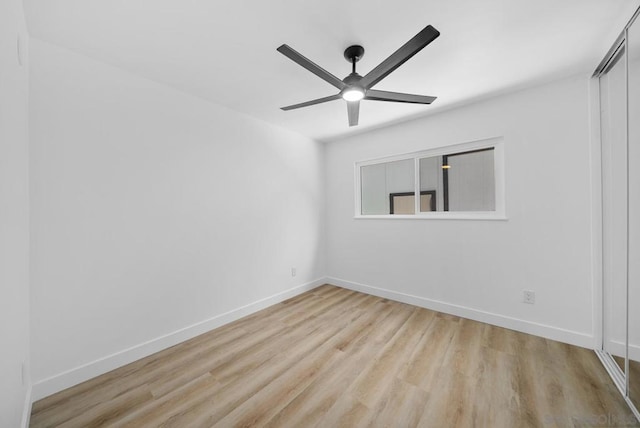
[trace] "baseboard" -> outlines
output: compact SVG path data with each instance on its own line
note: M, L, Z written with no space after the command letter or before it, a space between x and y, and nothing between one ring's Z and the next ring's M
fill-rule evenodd
M630 344L628 348L629 358L635 361L640 361L640 346L638 345L634 345Z
M566 343L592 349L593 345L593 339L592 335L528 321L463 306L380 288L332 277L325 278L329 284L368 294L437 311L518 331Z
M607 348L608 352L613 355L620 356L624 358L627 348L623 342L613 340L608 343ZM629 345L628 350L629 358L636 361L640 361L640 346L636 345Z
M30 419L32 404L33 403L32 398L32 388L33 387L29 386L26 393L25 398L23 409L21 424L21 428L28 428L30 424Z
M225 313L213 317L135 346L118 352L34 383L32 387L30 403L125 365L190 339L211 330L239 319L243 317L315 288L326 283L326 278L321 278L316 280L267 297Z

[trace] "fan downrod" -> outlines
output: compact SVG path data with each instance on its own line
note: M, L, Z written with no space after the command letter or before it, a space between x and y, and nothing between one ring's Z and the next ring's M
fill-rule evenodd
M363 57L364 53L364 48L359 45L352 45L347 48L344 52L344 56L346 60L352 64L352 74L355 75L356 73L356 63Z

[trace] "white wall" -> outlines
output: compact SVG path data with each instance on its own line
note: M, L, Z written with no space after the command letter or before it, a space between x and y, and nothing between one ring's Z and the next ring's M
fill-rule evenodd
M524 91L495 98L439 114L329 143L326 150L326 190L330 198L327 216L327 269L333 283L354 288L586 346L592 346L591 221L589 114L588 77L584 76L560 81ZM505 152L507 221L354 219L354 162L498 136L504 137ZM523 289L536 291L536 305L522 304Z
M28 107L28 58L27 53L28 41L21 0L0 1L0 427L15 427L20 425L24 406L28 402L29 318L28 247L29 241L28 218ZM18 37L20 41L22 67L18 57ZM26 378L22 381L22 367L25 363Z
M171 343L161 338L155 347L145 347L145 343L184 328L195 333L217 325L205 320L229 321L228 312L304 284L311 285L324 275L323 186L323 146L311 140L35 39L31 49L31 126L32 282L32 334L34 393L36 399ZM189 330L189 326L205 321L205 325ZM297 276L292 278L291 267L297 267ZM184 340L182 332L171 341Z

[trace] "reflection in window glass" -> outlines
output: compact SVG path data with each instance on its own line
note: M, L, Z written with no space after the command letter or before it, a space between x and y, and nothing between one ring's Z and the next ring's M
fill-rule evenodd
M433 192L435 200L435 206L424 206L421 202L421 212L436 211L495 211L494 148L487 148L472 151L429 157L420 159L420 185L421 195L425 192Z
M476 151L443 156L444 206L445 211L495 211L495 189L494 166L494 156L493 149L484 149Z
M443 203L442 180L442 169L441 156L436 156L434 157L422 158L419 163L420 167L420 184L421 198L420 211L422 212L437 211L442 211ZM429 204L423 203L427 195L429 195Z
M389 200L390 204L389 213L398 215L402 214L407 215L415 214L415 203L414 192L402 192L400 193L391 193Z
M384 215L393 214L391 210L391 194L409 193L413 192L415 176L414 159L405 159L407 160L396 161L364 166L360 168L361 172L361 213L364 215ZM410 196L411 201L408 205L405 199L397 203L402 204L402 214L414 214L414 207L413 196Z

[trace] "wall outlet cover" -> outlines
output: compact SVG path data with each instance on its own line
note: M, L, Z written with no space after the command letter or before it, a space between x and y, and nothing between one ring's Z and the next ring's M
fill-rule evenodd
M535 302L535 292L530 290L523 290L523 302L529 304L534 304Z

